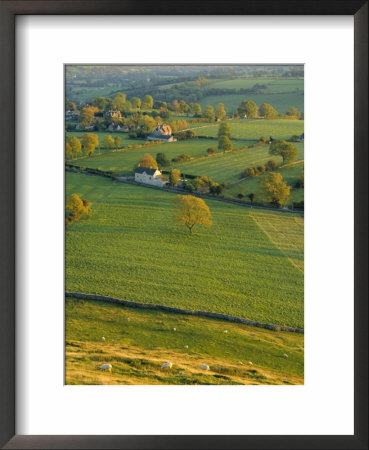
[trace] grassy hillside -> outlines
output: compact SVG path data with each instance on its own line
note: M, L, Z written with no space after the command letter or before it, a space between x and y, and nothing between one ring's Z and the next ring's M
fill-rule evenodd
M239 119L237 120L231 120L227 122L231 129L231 137L235 138L259 140L262 135L268 138L271 136L275 139L288 139L293 135L301 135L304 131L304 120L278 120L250 119ZM217 126L209 126L207 127L202 127L201 129L195 130L197 135L212 136L217 136L218 128Z
M214 224L212 228L201 230L191 237L183 227L172 221L174 194L111 181L100 177L66 173L66 194L77 193L92 202L93 218L68 226L66 234L66 291L106 295L128 300L226 313L259 321L303 328L303 274L290 260L279 245L281 239L276 238L272 240L251 214L252 210L215 201L207 201L212 213ZM278 232L287 240L290 232L289 224L295 222L295 217L289 214ZM273 220L278 219L283 212L265 212ZM296 248L296 253L301 253L301 249ZM299 239L303 239L302 228Z
M157 153L164 152L170 160L176 156L184 153L193 156L205 155L207 148L217 145L217 141L208 139L193 139L195 140L182 141L162 144L115 152L104 152L100 155L94 155L90 157L85 157L73 160L73 163L86 167L97 168L101 170L107 170L114 171L120 174L128 174L132 175L134 166L141 158L145 153L149 153L155 158ZM242 142L238 145L243 145Z
M291 106L296 106L302 113L304 110L304 95L302 91L301 93L265 94L231 94L213 95L207 96L201 99L200 103L203 109L209 104L215 107L220 102L224 104L228 112L232 111L236 111L240 103L245 100L252 100L259 106L263 103L269 103L280 113L284 114Z
M277 156L271 156L269 153L269 145L265 145L238 151L237 152L221 153L212 156L174 165L186 174L195 175L206 175L219 182L226 181L227 183L237 181L240 177L241 173L248 167L264 164L271 159L275 159L280 165L282 162L282 158ZM298 159L304 159L304 144L299 143L295 145L299 149Z
M234 324L210 319L134 309L97 302L89 302L68 298L66 302L66 384L303 384L303 370L304 338L302 334L268 331L240 324ZM111 373L99 371L99 366L109 362L113 367ZM173 362L173 367L168 370L161 369L161 365L167 361ZM200 369L202 363L210 366L209 372Z
M304 188L295 188L296 183L304 170L304 162L300 162L292 165L277 169L277 172L281 173L285 182L292 187L291 193L287 205L291 204L294 201L300 202L304 200ZM224 192L224 196L234 198L241 193L246 196L251 193L256 194L255 201L263 201L258 197L259 186L263 179L263 175L255 177L250 177L237 183L228 185ZM301 143L296 146L302 145Z

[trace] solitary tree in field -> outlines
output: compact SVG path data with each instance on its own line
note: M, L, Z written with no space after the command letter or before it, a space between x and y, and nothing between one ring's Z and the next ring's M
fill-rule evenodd
M298 150L292 143L281 140L274 140L270 145L269 149L269 153L272 155L276 155L281 156L283 160L283 164L290 163L296 160L298 154Z
M170 172L169 177L169 183L171 186L175 186L178 182L180 179L180 170L176 169L172 169Z
M219 139L222 136L227 136L229 139L231 136L231 129L228 123L224 122L222 123L221 123L218 129L218 132L217 135Z
M232 150L233 147L232 142L227 136L220 136L218 142L218 148L222 150L223 150L223 152L227 151Z
M81 139L83 148L85 154L89 156L94 153L95 150L99 143L98 136L99 135L87 133L89 134L84 134Z
M251 118L259 116L258 115L258 107L255 102L248 100L250 101L244 100L246 101L242 101L240 105L238 106L237 111L239 115L246 114L247 118Z
M290 194L291 188L284 182L281 173L270 172L264 176L264 180L260 185L260 192L263 197L268 201L279 207L281 207L285 205Z
M225 119L226 115L226 111L225 107L223 103L218 103L216 107L216 111L215 112L216 118L221 120Z
M146 153L140 160L137 165L137 167L145 167L154 169L158 169L158 165L154 158L148 153Z
M196 225L200 225L208 227L212 226L212 217L209 209L205 202L201 199L190 195L178 195L176 199L176 203L174 217L176 221L183 225L187 227L191 235L193 234L193 230Z

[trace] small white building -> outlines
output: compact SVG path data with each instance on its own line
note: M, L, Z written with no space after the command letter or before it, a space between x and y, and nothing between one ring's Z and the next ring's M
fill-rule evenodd
M161 187L166 183L161 179L162 175L160 170L148 168L146 167L138 167L135 171L135 180L136 182L145 184L154 185L160 187Z

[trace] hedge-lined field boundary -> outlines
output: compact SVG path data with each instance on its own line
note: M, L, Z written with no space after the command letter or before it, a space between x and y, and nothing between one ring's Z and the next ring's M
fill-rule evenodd
M237 323L241 323L260 328L276 331L284 331L304 334L304 330L300 328L296 328L272 324L263 323L247 319L229 315L204 311L193 310L189 310L166 306L153 304L141 303L118 299L110 297L80 293L74 293L66 292L65 295L67 297L91 301L98 301L116 304L123 306L135 308L155 310L164 311L178 314L189 315L212 318Z

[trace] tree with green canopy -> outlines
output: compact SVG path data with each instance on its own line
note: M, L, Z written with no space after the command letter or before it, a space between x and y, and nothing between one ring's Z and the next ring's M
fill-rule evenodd
M253 118L258 116L258 108L257 104L253 101L249 100L246 100L241 102L237 109L238 115L240 115L244 114L249 118Z
M276 155L281 156L283 160L283 164L290 163L294 162L297 158L298 154L298 150L292 143L282 140L273 140L269 147L269 151L270 155Z
M209 208L203 199L190 195L178 195L175 202L174 220L187 227L192 236L194 227L198 225L208 227L212 226L212 218L211 213Z
M259 111L260 116L261 116L267 119L272 119L278 117L278 112L272 105L265 103L264 103L260 106Z
M262 182L259 187L260 193L266 200L279 207L281 207L285 205L287 201L290 194L291 188L283 181L283 177L280 173L272 172L268 172L264 177Z

